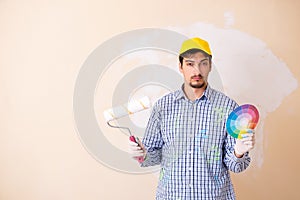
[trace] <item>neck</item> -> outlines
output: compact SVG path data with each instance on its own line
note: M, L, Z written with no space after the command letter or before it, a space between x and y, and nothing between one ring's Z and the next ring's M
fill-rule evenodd
M205 87L199 88L194 88L187 84L184 84L184 92L186 96L188 99L193 101L199 98L203 95L204 92L207 87L207 85L203 86Z

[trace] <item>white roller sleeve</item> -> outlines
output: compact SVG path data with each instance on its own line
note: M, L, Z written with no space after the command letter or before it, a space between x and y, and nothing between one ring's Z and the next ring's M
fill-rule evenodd
M151 104L150 103L150 99L146 96L142 98L137 100L133 100L126 104L109 109L105 110L103 113L106 120L107 121L120 118L124 116L128 115L150 108Z

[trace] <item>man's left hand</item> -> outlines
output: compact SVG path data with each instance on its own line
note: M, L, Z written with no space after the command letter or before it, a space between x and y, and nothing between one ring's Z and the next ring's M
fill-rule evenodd
M248 129L247 132L248 133L242 134L242 139L237 139L236 142L234 149L234 152L236 156L240 158L241 157L247 152L254 148L255 140L255 133L253 129Z

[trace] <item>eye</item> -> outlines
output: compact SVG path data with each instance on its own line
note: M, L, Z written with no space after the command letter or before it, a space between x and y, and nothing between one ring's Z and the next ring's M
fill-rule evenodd
M208 66L210 64L207 62L203 62L202 65L204 66Z
M193 63L187 63L187 66L193 66Z

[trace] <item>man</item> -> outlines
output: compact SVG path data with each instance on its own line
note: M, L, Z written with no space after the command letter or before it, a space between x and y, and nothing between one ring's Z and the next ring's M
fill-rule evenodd
M130 148L134 159L143 155L144 159L140 166L145 167L160 164L161 169L156 196L156 200L187 200L216 199L220 200L235 199L235 195L230 177L229 170L236 173L243 171L248 167L250 160L248 153L253 147L255 142L254 131L250 129L243 135L243 139L235 139L226 132L225 125L226 120L230 112L239 105L222 93L211 88L208 82L208 76L211 70L212 64L212 54L209 45L206 41L199 38L193 38L183 42L180 52L179 61L179 71L183 74L184 82L182 88L163 97L156 102L154 106L148 123L146 128L145 135L142 142L136 143L130 141Z

